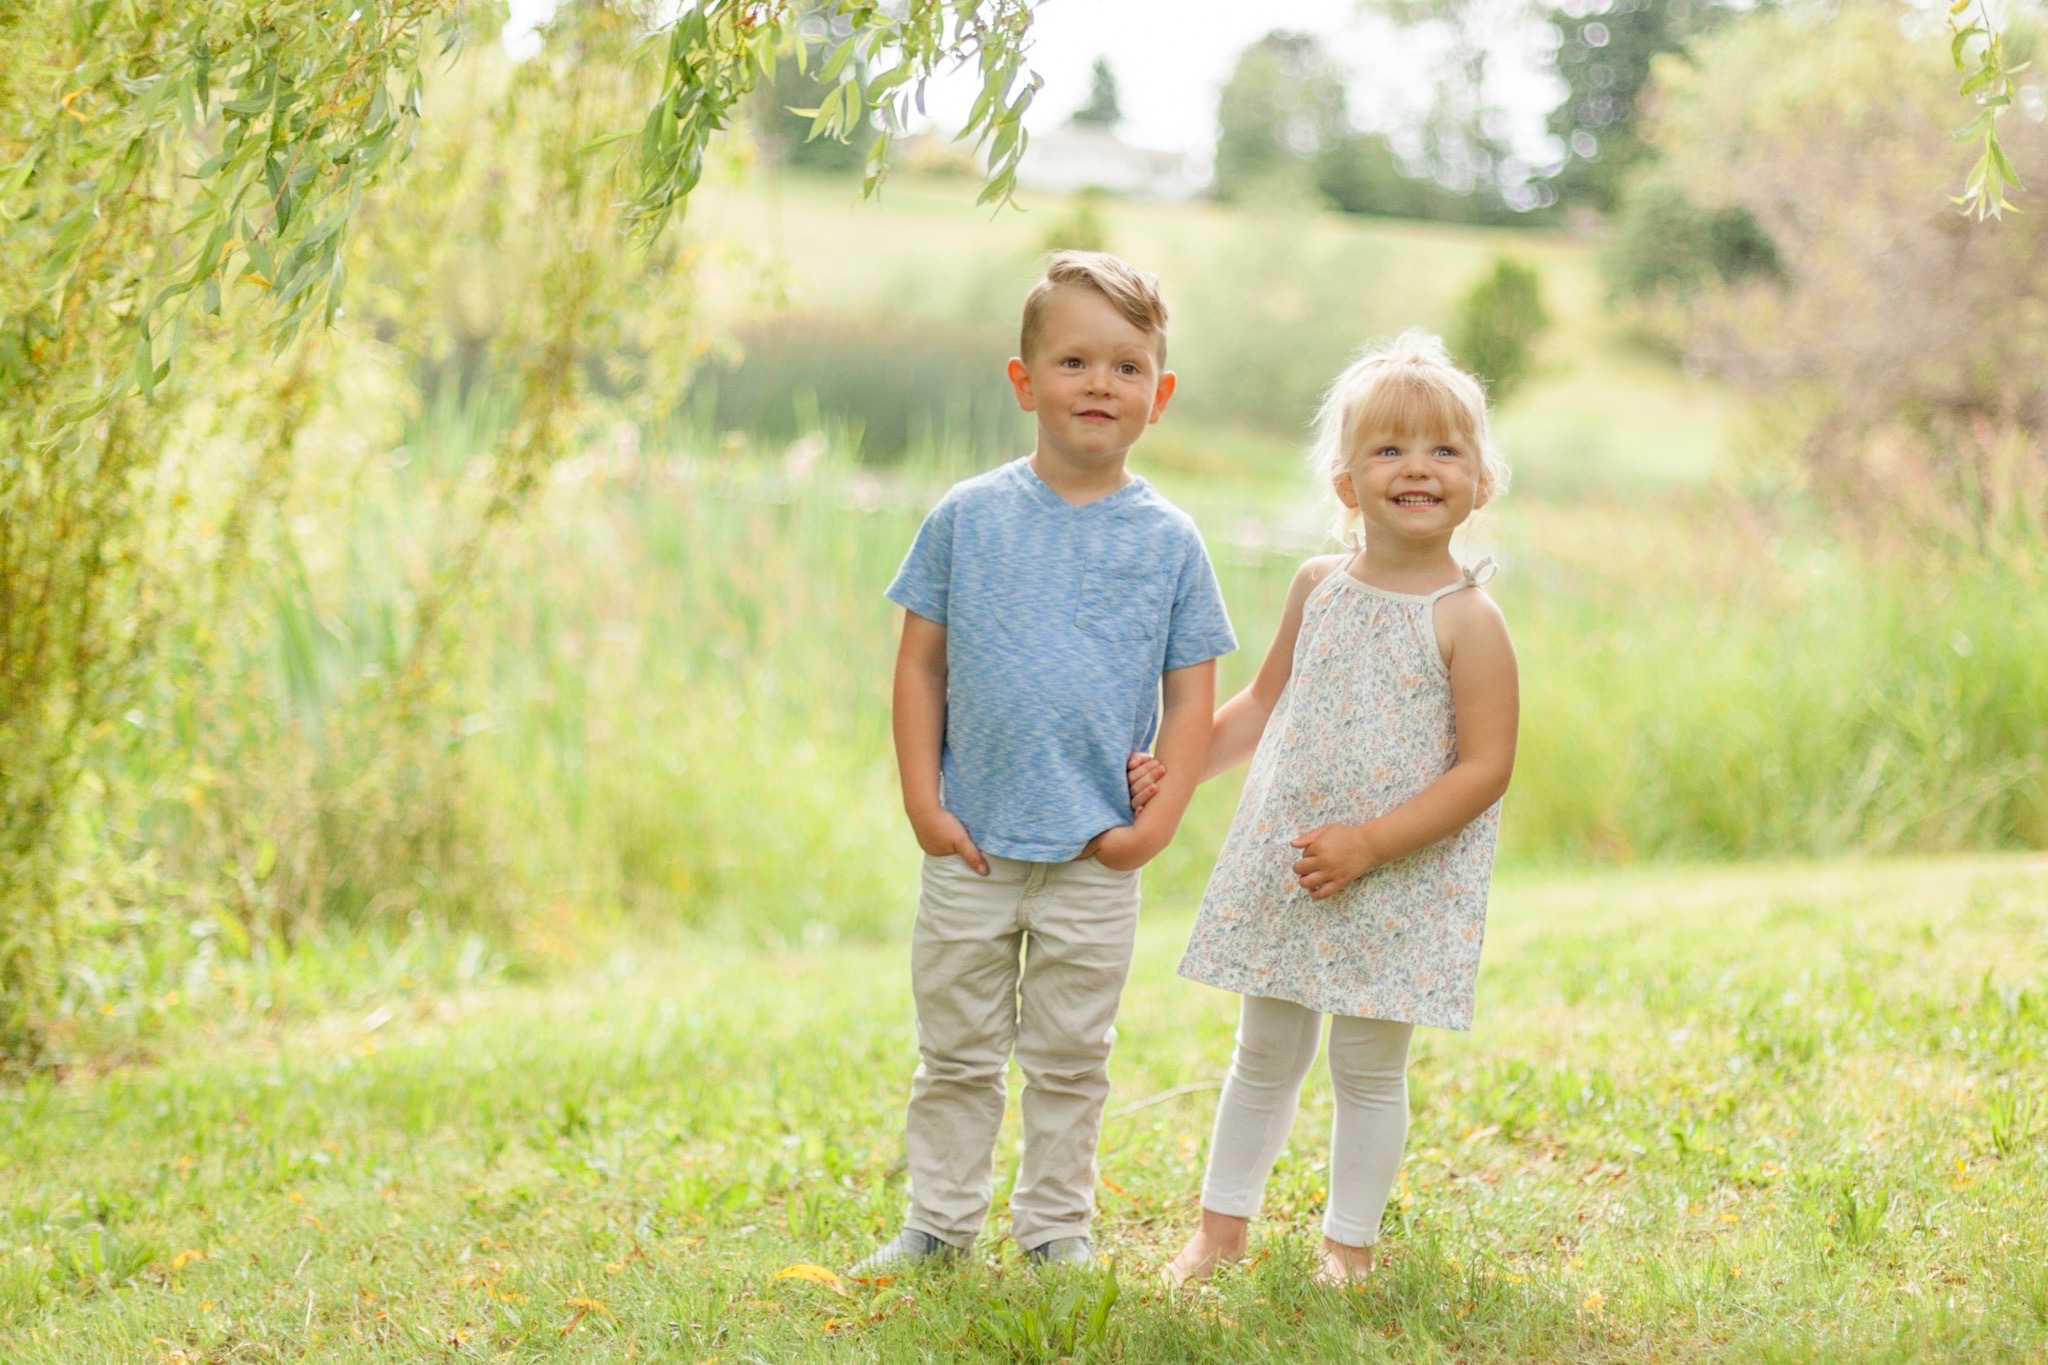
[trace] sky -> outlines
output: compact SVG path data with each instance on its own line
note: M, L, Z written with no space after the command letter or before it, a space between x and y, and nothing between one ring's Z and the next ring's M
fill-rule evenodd
M1425 108L1431 91L1417 73L1426 70L1437 45L1427 33L1400 30L1358 0L1046 0L1034 19L1030 64L1046 81L1026 121L1035 134L1057 129L1089 97L1094 61L1106 57L1117 80L1123 122L1118 134L1135 145L1187 153L1196 172L1206 174L1214 140L1216 100L1241 50L1268 32L1283 29L1317 34L1350 77L1352 114L1362 127L1387 130ZM1523 0L1495 0L1499 10L1495 100L1510 118L1512 144L1525 160L1539 164L1552 154L1544 116L1562 97L1562 87L1544 68L1535 47L1540 30L1508 18L1528 14ZM941 125L962 123L976 92L971 73L942 80L928 93L927 108ZM513 0L504 44L515 56L531 50L533 26L553 12L555 0Z
M1138 145L1184 152L1205 168L1214 143L1216 102L1240 51L1267 33L1280 28L1315 33L1350 76L1349 92L1354 116L1364 127L1386 129L1425 108L1431 91L1416 77L1435 47L1426 35L1405 33L1359 0L1069 0L1048 0L1034 21L1031 62L1046 81L1026 122L1035 133L1055 128L1088 99L1095 58L1106 57L1117 79L1124 139ZM1515 123L1515 146L1531 160L1545 159L1545 114L1561 99L1562 87L1539 65L1527 35L1502 26L1502 84L1496 95Z

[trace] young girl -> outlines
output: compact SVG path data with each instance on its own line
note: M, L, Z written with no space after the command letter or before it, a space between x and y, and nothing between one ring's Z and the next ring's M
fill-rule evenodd
M1342 504L1351 553L1310 559L1295 576L1279 629L1255 682L1216 711L1205 779L1251 757L1243 794L1204 897L1180 974L1243 995L1235 1052L1222 1093L1202 1193L1201 1225L1167 1270L1173 1283L1202 1278L1246 1252L1248 1224L1289 1129L1326 1013L1335 1109L1319 1280L1342 1285L1370 1270L1383 1209L1401 1164L1407 1124L1406 1055L1415 1025L1469 1030L1499 810L1514 760L1518 702L1516 663L1501 613L1479 587L1488 564L1462 569L1451 553L1452 533L1506 484L1506 469L1490 441L1483 391L1434 338L1413 330L1351 365L1332 385L1318 417L1313 458ZM1142 805L1164 768L1141 754L1132 763L1133 798Z

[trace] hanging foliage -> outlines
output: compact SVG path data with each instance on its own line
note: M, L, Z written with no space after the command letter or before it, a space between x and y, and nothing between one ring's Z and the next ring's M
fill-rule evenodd
M746 96L783 61L811 60L797 26L818 17L847 35L825 54L813 137L884 128L867 149L866 188L882 182L891 132L903 127L934 74L965 66L982 85L962 135L989 153L983 202L1007 200L1025 144L1021 120L1039 83L1025 65L1030 0L914 0L909 4L703 1L684 8L625 0L570 0L547 27L542 54L507 76L487 115L524 151L493 166L444 160L431 184L409 174L437 86L470 42L496 42L503 8L467 0L278 0L250 10L198 0L33 0L0 9L0 797L0 1065L35 1061L67 927L56 869L88 742L113 723L188 581L168 577L149 512L186 496L164 454L201 402L265 451L242 472L209 562L219 575L234 572L233 542L288 481L293 444L320 384L320 363L306 341L352 305L351 272L374 277L389 264L371 248L451 254L450 226L505 237L522 229L514 212L474 192L481 176L502 196L511 177L526 217L525 289L491 359L516 407L466 531L455 537L413 623L411 661L388 686L400 717L490 524L516 512L562 444L562 428L594 381L586 356L600 348L642 358L646 374L596 377L612 391L664 392L657 354L688 355L687 316L652 317L645 281L688 268L663 233L682 213Z

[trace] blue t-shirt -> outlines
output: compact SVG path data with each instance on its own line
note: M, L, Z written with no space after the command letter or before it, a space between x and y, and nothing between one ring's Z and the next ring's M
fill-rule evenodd
M1109 496L1079 507L1065 502L1021 458L952 488L927 517L887 594L894 603L947 628L948 697L941 767L945 803L983 851L1030 862L1069 860L1098 832L1133 822L1125 766L1129 752L1149 746L1156 729L1162 672L1203 663L1237 647L1213 571L1195 524L1140 477Z

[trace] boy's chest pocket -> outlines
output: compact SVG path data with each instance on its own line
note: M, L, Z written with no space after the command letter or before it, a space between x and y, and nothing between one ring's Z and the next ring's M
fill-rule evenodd
M1075 622L1082 631L1102 639L1120 641L1144 641L1158 638L1167 628L1170 605L1170 581L1160 565L1138 562L1090 561L1083 568Z

